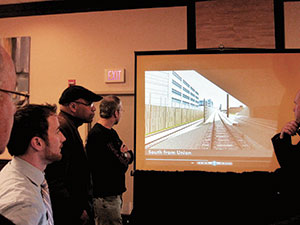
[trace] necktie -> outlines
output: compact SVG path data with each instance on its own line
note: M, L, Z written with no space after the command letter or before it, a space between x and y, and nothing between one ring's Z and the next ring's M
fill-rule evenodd
M51 201L50 199L48 185L46 180L45 179L41 185L41 192L45 207L47 211L47 216L48 224L50 225L54 225L52 209L51 205Z

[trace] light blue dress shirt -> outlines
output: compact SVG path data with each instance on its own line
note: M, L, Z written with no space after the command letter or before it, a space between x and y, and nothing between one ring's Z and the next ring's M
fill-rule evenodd
M18 157L13 157L13 159L1 170L0 175L0 213L4 216L9 219L17 225L46 225L48 224L46 216L46 209L44 205L41 193L41 185L44 180L44 173L38 169L27 162Z

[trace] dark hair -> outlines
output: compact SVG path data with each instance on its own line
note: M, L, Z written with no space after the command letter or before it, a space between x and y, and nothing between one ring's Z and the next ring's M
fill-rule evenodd
M110 96L105 96L100 102L99 110L100 112L100 116L101 118L105 118L107 119L113 116L116 111L120 110L120 99L116 96L112 95L108 95Z
M57 109L56 105L52 105L46 104L44 105L30 104L25 106L18 109L14 116L14 122L9 142L7 146L9 152L12 156L16 156L25 154L32 138L35 137L41 137L48 145L48 117L52 115L56 114L56 109Z

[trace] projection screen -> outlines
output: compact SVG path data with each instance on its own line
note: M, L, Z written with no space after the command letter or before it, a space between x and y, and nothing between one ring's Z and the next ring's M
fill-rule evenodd
M272 148L271 138L280 131L283 125L294 118L293 113L293 103L296 92L300 89L300 52L275 52L271 51L237 52L206 51L195 54L180 52L136 53L135 122L135 148L136 154L135 169L142 170L182 171L187 170L216 171L224 172L265 171L273 171L279 167Z

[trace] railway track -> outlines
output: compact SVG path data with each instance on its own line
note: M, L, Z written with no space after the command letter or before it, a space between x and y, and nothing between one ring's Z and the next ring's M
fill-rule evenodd
M161 133L154 136L149 136L145 145L145 149L149 149L164 150L162 149L171 150L182 149L194 151L194 150L215 151L225 151L224 152L242 151L254 149L252 143L247 136L246 138L240 130L231 123L230 123L224 114L220 111L216 110L210 118L204 123L200 121L195 122L176 129Z
M207 130L204 136L201 149L206 150L221 150L219 151L228 150L232 151L237 150L249 150L251 149L251 145L246 139L243 134L238 131L233 125L229 125L224 115L220 112L215 112L213 120L207 128Z

